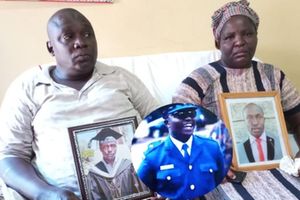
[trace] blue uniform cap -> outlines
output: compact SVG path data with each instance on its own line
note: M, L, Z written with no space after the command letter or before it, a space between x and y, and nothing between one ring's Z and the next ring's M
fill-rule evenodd
M191 114L191 116L195 117L197 106L196 106L192 104L175 104L170 106L163 111L163 118L166 119L169 115L173 115L177 117L181 118L179 114L178 116L178 113L182 113L181 117L182 116L183 117L187 115Z

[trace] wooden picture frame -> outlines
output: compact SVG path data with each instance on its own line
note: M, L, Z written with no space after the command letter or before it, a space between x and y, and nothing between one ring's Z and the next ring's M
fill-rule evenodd
M144 185L137 176L131 161L130 148L134 133L137 126L137 121L136 117L128 117L115 120L101 122L77 126L68 128L77 174L81 197L84 200L97 199L117 199L121 200L130 199L139 199L152 196L152 193L149 188ZM113 160L113 167L108 170L106 160ZM118 132L118 137L115 138L109 135L112 132ZM104 146L111 150L104 150ZM110 132L107 134L107 129Z
M279 167L280 159L286 155L291 155L291 151L288 139L287 131L281 104L280 97L278 92L249 92L245 93L223 93L219 94L219 100L222 118L228 129L231 135L233 143L233 157L232 164L234 169L239 171L260 170L275 168ZM261 133L263 139L260 146L253 135L259 136ZM264 155L259 154L262 148Z

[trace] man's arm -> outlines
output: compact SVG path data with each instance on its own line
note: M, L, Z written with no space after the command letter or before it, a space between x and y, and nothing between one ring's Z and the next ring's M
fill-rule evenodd
M10 157L4 159L0 161L0 169L2 178L8 186L14 189L18 192L24 196L29 199L40 200L79 200L79 198L75 196L75 194L70 191L52 186L48 184L39 177L36 172L32 165L26 161L20 158L14 157Z
M132 103L135 108L139 113L142 119L144 118L153 111L160 106L156 99L152 96L150 92L143 82L135 75L131 73L126 70L122 70L121 72L123 75L128 85L131 95L130 99Z
M33 93L29 88L34 88L25 81L25 77L31 84L30 76L17 78L11 85L7 91L4 99L3 99L0 111L0 128L1 132L0 137L0 177L4 180L5 184L15 190L22 195L29 199L37 199L42 200L51 199L55 200L59 199L64 200L79 200L73 193L50 185L40 178L31 164L30 161L33 155L32 147L33 135L32 120L34 117L33 113L35 112L34 102L29 95Z

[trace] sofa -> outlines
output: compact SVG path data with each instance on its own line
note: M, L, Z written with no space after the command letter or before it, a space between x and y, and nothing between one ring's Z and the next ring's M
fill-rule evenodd
M123 67L137 76L141 79L150 91L155 98L163 105L171 103L171 98L176 88L179 84L190 72L196 68L213 61L217 60L220 56L220 52L216 50L210 51L181 52L150 55L134 56L124 57L108 58L100 59L100 61L110 65L113 65Z
M161 105L171 104L172 100L172 97L177 87L185 77L195 69L201 66L219 59L221 53L217 50L211 50L209 51L181 52L167 53L152 55L132 56L126 57L108 58L100 59L100 61L110 65L119 66L124 68L131 72L141 79L154 97L158 100ZM293 199L296 195L299 198L297 191L293 187L300 191L300 181L276 168L271 170L252 171L247 173L247 176L243 184L235 183L228 183L219 185L218 188L206 195L206 199L245 199L252 197L255 199L267 199L271 197L273 198L286 199L286 198ZM294 156L298 149L297 145L292 134L288 135L290 145ZM261 184L252 184L256 182ZM269 195L270 194L275 194L275 196ZM255 60L259 60L258 58L254 58ZM261 178L261 181L256 181Z
M199 51L195 52L187 52L165 53L153 55L131 56L125 57L103 58L98 60L109 65L119 66L126 69L134 74L140 78L144 83L151 93L158 101L162 105L171 103L172 94L173 94L177 86L183 79L186 76L195 68L209 62L216 60L220 57L220 52L216 51ZM17 193L11 189L7 189L5 184L0 180L0 184L4 188L2 196L0 188L0 200L2 200L3 196L7 199L14 199L23 200L23 198Z
M98 60L109 65L119 66L126 69L140 78L149 90L152 95L157 99L161 106L172 103L172 96L180 82L193 70L205 64L218 60L220 57L220 52L217 50L210 50L208 51L180 52L166 53L152 55L130 56L124 57L102 58ZM212 193L206 199L242 199L233 192L234 185L223 184L216 189L217 193ZM253 180L258 177L266 176L267 171L262 172L254 172L249 174L248 181ZM8 190L4 190L5 199L11 199L13 195L17 200L16 193ZM297 150L297 146L293 137L289 134L289 138L294 154ZM6 188L5 184L2 185Z
M134 74L142 80L151 93L158 101L160 105L164 105L172 103L172 97L177 87L185 77L195 69L201 66L219 59L221 54L219 50L210 50L206 51L178 52L157 54L151 55L132 56L122 57L104 58L98 60L109 65L118 66L126 69ZM298 148L296 143L292 134L288 135L291 147L294 155L296 153ZM255 60L259 60L258 58L254 58Z

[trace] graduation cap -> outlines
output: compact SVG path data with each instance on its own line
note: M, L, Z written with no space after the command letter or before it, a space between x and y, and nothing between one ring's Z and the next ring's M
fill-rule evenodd
M88 144L89 149L91 146L91 142L94 140L96 140L100 142L100 143L104 143L111 142L115 141L121 137L123 136L119 133L110 128L103 128L105 129L101 129L93 138L91 138Z

